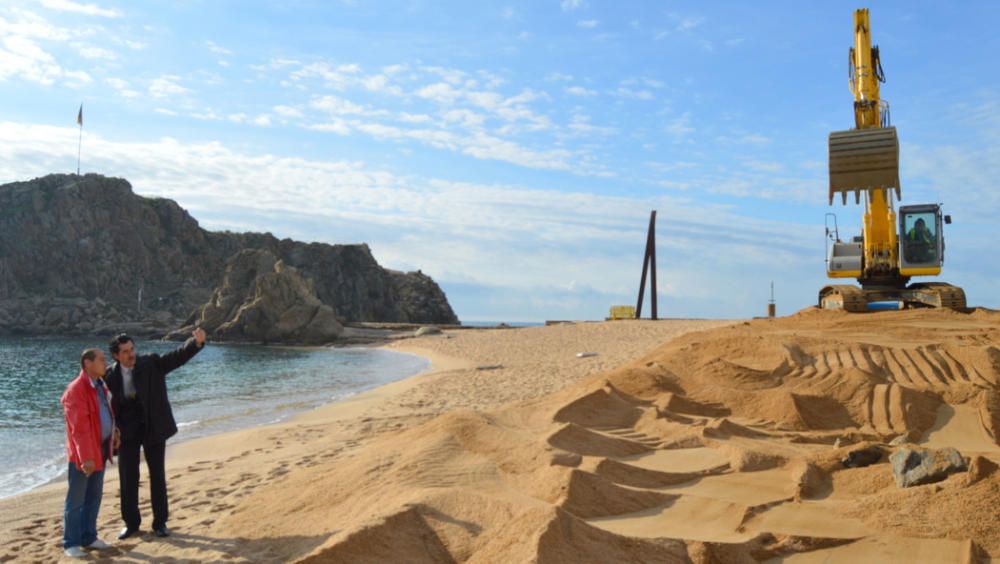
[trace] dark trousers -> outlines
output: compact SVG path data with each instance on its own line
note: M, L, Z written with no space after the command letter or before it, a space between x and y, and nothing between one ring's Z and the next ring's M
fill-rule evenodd
M153 528L165 527L169 513L164 462L165 458L165 442L149 444L141 437L131 439L122 439L119 451L118 472L119 470L121 515L126 527L137 530L141 522L138 499L139 481L139 453L141 447L145 456L149 476L151 501L153 516Z

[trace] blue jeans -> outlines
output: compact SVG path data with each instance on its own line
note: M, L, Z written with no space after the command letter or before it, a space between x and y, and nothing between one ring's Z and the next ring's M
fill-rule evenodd
M102 499L104 474L103 470L92 473L89 477L79 470L74 463L69 462L68 479L69 486L65 503L64 518L64 533L63 544L64 548L89 545L97 539L96 522Z

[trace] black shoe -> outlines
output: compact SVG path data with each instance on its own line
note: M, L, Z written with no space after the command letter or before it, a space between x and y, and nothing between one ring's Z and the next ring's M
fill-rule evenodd
M120 532L117 537L118 540L123 540L137 534L139 531L138 527L134 528L129 527L125 527Z
M156 527L152 530L157 537L167 537L171 534L169 530L165 525L160 527Z

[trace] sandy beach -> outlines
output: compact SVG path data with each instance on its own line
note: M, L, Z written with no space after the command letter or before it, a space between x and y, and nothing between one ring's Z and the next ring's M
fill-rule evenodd
M317 469L346 458L381 435L413 427L448 409L496 406L512 399L533 398L622 364L676 335L726 323L715 321L672 321L617 324L591 323L520 329L464 330L393 343L389 348L424 356L432 361L431 371L300 415L288 422L169 445L167 460L173 536L164 542L148 532L139 539L116 544L116 550L93 556L120 561L143 561L153 558L190 560L279 561L294 560L327 537L292 534L286 538L263 532L264 544L253 539L263 522L253 526L254 532L229 529L225 522L264 487L277 487L279 497L290 474L312 475ZM0 502L0 560L50 561L61 560L61 515L65 486L61 481ZM119 530L116 471L113 467L105 479L105 496L99 521L99 533L110 542ZM144 468L140 496L145 520L150 519ZM342 527L312 523L306 530L332 531ZM503 362L503 369L480 370L476 368ZM597 356L579 359L576 352L600 352Z
M741 562L908 561L987 562L1000 559L1000 445L1000 314L994 312L910 311L857 315L808 309L786 318L743 321L674 320L580 323L516 329L460 330L395 342L388 347L432 359L433 370L301 415L290 421L172 445L167 456L173 536L160 540L148 532L91 558L117 561L350 562ZM63 483L58 483L0 502L0 560L59 561ZM970 467L937 483L902 489L895 484L887 454L903 446L957 447ZM110 542L119 529L115 470L108 475L98 532ZM886 456L868 467L847 468L840 462L852 449L879 446ZM149 519L148 494L142 490L144 518Z

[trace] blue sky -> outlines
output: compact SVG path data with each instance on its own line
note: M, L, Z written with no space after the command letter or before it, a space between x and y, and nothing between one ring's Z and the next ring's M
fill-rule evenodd
M656 209L660 316L738 318L764 314L772 280L781 315L812 305L825 282L823 214L837 212L843 234L859 231L861 211L854 205L827 207L826 135L854 124L846 69L855 4L842 2L600 2L589 0L502 2L187 0L160 2L25 0L0 4L0 183L76 170L77 106L84 103L83 171L127 178L139 194L174 198L208 229L271 231L276 236L333 243L367 242L383 267L427 272L442 285L461 320L601 319L612 304L635 304L650 209ZM998 69L1000 5L990 2L916 2L869 3L874 34L888 79L882 90L900 134L903 204L942 202L952 217L943 280L966 287L970 304L999 308L994 225L1000 213L1000 75Z

